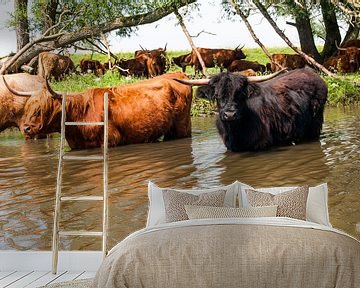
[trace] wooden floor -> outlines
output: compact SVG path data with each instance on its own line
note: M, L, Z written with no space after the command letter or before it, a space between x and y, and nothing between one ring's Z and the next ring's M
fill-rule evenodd
M58 273L53 275L51 272L52 254L48 251L5 251L0 251L0 288L18 288L27 287L27 288L43 286L60 282L73 281L71 280L93 278L102 261L103 257L102 252L92 251L80 251L74 252L70 251L66 251L59 252Z
M0 288L20 288L24 287L29 288L33 288L61 282L69 281L78 279L82 279L93 278L96 272L91 272L83 271L79 272L69 271L60 271L56 274L53 274L49 271L11 271L7 272L0 272Z

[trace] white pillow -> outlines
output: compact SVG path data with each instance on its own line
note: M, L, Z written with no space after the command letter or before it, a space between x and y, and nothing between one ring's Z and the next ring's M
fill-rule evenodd
M306 221L314 222L320 224L332 227L329 221L328 206L328 188L326 183L324 183L314 187L309 187L309 191L306 208ZM251 188L257 191L271 193L276 195L283 192L291 190L298 187L272 187L270 188ZM244 186L241 186L239 192L239 207L247 208L249 205Z
M148 187L148 194L149 202L148 215L146 227L151 227L159 224L166 223L165 211L165 207L163 197L163 193L162 191L170 188L160 188L149 180ZM226 192L224 204L225 207L236 207L236 197L238 193L239 189L240 182L236 181L230 185L208 189L194 190L189 190L171 189L176 191L189 193L195 195L199 195L203 193L214 192L214 191L225 190Z

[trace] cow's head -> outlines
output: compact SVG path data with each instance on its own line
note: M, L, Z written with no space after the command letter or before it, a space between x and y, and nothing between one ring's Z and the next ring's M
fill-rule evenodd
M24 111L22 119L22 124L20 128L21 132L27 137L32 137L37 134L48 134L54 132L59 131L60 127L61 107L62 107L61 102L62 95L54 91L46 80L46 87L35 91L27 92L20 92L13 89L4 81L10 92L18 96L29 97L24 108Z
M243 46L239 48L239 46L237 46L234 51L234 56L236 60L239 60L247 58L245 57L247 56L243 53L242 48L245 46Z
M339 48L341 49L345 49L345 54L347 55L349 63L352 64L360 64L359 62L360 56L360 48L356 47L349 47L347 48Z
M206 88L199 87L197 94L201 97L205 97L211 100L215 99L217 103L217 107L220 119L227 122L240 120L247 100L253 92L254 87L251 83L259 82L268 80L283 72L285 70L282 70L270 75L262 76L244 76L239 73L232 73L224 72L211 77L210 79L189 80L181 79L175 79L175 80L184 84L201 86L206 85Z

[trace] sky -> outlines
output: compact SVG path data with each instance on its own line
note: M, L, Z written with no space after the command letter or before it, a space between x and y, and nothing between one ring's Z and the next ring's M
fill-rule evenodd
M247 47L258 47L252 38L245 25L240 21L240 17L236 16L234 22L221 17L221 0L212 1L204 0L199 0L200 6L200 10L191 12L192 17L185 18L185 23L191 35L196 35L202 31L209 32L213 34L202 33L199 37L193 38L195 45L199 47L216 48L233 48L239 45ZM152 49L163 47L167 44L167 50L190 50L190 46L181 28L178 24L174 15L170 15L154 23L140 26L136 34L128 38L122 38L112 33L109 37L112 52L124 52L138 50L141 46L147 49ZM14 1L0 0L0 36L2 40L0 47L0 56L6 55L12 51L16 51L16 40L15 31L5 27L9 19L9 13L13 12ZM282 39L275 33L273 29L261 15L254 15L249 17L249 21L252 25L255 32L266 47L282 47L286 46ZM285 19L278 19L277 23L295 45L299 45L298 42L297 30L293 27L285 24Z

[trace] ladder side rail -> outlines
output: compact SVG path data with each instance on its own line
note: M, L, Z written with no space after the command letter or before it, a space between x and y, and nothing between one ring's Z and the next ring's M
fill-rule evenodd
M107 92L105 92L104 95L104 134L103 153L104 157L103 168L103 220L103 236L102 247L103 257L105 258L107 251L107 243L108 221L108 105L109 101Z
M55 274L57 273L58 260L59 242L59 231L60 203L61 199L62 167L62 163L64 152L65 132L66 110L66 92L63 96L62 103L61 129L60 149L58 167L57 176L56 197L55 208L53 228L52 251L52 273Z

